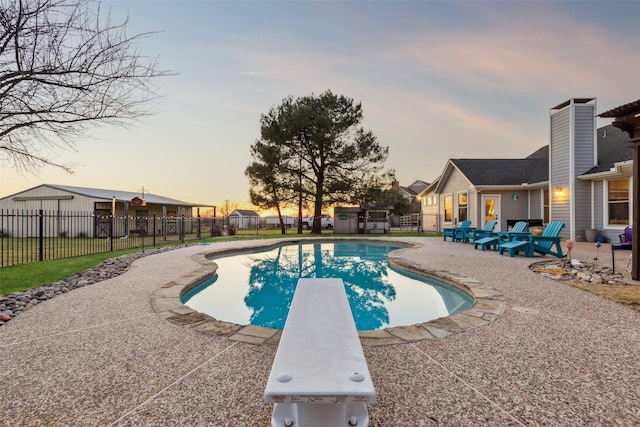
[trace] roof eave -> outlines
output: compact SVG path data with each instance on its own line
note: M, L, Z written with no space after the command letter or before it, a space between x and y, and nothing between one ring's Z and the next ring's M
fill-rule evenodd
M479 185L474 187L476 192L499 191L508 191L527 190L543 188L548 186L548 181L543 181L545 182L529 183L514 184L502 185Z
M584 174L577 177L580 180L586 181L598 179L620 177L632 175L633 161L628 159L627 161L619 162L614 163L613 167L606 171L599 172L588 174Z

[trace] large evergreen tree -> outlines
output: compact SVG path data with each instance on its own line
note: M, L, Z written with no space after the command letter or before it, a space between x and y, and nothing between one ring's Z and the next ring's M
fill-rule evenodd
M269 201L258 205L272 207L284 202L291 204L296 196L300 218L303 206L312 206L314 214L312 233L321 234L321 214L323 208L338 203L359 203L368 192L372 184L379 183L383 165L388 155L388 147L381 147L373 133L362 128L363 113L361 104L355 103L352 99L327 91L318 96L312 95L298 98L286 97L282 103L261 117L261 139L252 146L253 163L247 168L246 173L252 184L252 201Z

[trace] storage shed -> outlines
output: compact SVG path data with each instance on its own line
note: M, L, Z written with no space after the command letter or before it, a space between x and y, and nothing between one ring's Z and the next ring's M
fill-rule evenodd
M366 207L336 207L334 210L334 233L339 234L354 234L389 233L389 217L390 209L386 208Z
M229 224L241 229L255 228L259 226L260 218L258 213L252 210L240 209L235 209L229 216Z

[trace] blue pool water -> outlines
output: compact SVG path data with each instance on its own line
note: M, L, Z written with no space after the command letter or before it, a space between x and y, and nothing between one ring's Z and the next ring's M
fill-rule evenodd
M363 242L339 241L286 244L266 250L257 250L250 253L240 253L214 258L219 267L215 276L191 290L181 299L185 305L218 319L239 324L248 324L279 329L283 328L298 279L331 277L343 279L355 322L358 330L375 330L390 327L416 324L443 317L468 308L472 303L472 297L458 289L424 277L395 269L388 264L387 253L402 246Z

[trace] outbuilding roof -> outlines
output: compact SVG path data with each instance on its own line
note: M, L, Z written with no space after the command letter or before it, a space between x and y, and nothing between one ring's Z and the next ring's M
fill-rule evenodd
M258 213L253 210L243 209L236 209L229 215L231 216L240 215L238 216L249 217L258 217L259 215Z
M142 198L148 203L152 204L184 206L208 206L202 204L186 202L150 193L146 193L143 195L139 192L133 192L125 191L72 186L60 185L44 184L44 186L88 197L110 201L115 197L116 201L121 202L131 201L134 197Z

